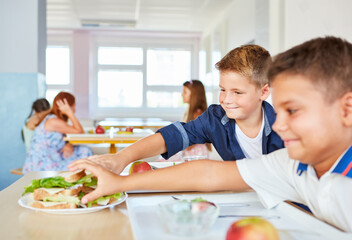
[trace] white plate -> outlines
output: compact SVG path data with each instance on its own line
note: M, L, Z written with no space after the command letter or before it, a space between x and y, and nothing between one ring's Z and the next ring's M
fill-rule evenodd
M30 209L35 211L39 211L54 214L79 214L95 212L106 208L111 208L115 206L124 202L127 198L127 193L123 193L119 199L115 201L108 205L94 207L88 208L65 209L42 209L31 207L30 205L33 200L32 195L30 194L25 194L27 195L21 197L18 201L19 205L25 208Z

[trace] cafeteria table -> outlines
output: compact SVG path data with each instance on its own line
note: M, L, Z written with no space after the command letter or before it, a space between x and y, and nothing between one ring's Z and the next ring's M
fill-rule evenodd
M0 231L2 239L34 239L38 240L45 239L73 239L100 240L109 239L140 240L157 239L168 240L183 239L187 240L198 239L216 240L225 238L226 232L231 223L246 215L261 215L271 221L278 230L282 240L301 239L350 239L351 235L346 234L308 214L284 202L273 209L265 209L261 204L255 192L232 192L228 191L220 192L166 192L136 191L128 192L127 200L118 205L95 212L79 214L56 214L37 211L21 207L18 203L25 186L29 185L33 179L54 176L60 172L52 171L43 171L41 172L29 172L14 183L0 192ZM183 238L168 233L163 227L155 212L156 206L159 202L171 200L173 196L183 199L191 199L199 197L215 202L220 208L220 216L210 231L203 236L199 236ZM157 168L173 165L173 163L151 162ZM123 173L128 173L128 166Z
M97 125L100 125L106 129L108 129L111 127L118 128L122 129L127 127L131 127L139 129L151 129L156 130L171 124L173 122L169 121L166 121L162 119L158 118L106 118L105 120L99 121Z
M85 144L94 144L109 143L110 145L109 149L109 153L116 153L117 149L115 144L128 143L133 143L141 139L155 133L152 130L148 129L135 129L134 128L133 133L119 133L113 132L111 135L108 130L105 134L91 134L87 133L83 134L68 134L66 135L68 136L64 137L64 140L69 142L74 145Z

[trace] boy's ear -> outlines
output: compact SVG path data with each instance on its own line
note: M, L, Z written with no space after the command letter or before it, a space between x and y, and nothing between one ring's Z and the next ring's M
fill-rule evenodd
M345 126L350 127L352 126L352 92L349 92L345 94L340 98L341 113L341 117L342 121Z
M262 87L261 88L261 100L263 101L267 99L269 97L270 93L270 88L268 84L266 84Z

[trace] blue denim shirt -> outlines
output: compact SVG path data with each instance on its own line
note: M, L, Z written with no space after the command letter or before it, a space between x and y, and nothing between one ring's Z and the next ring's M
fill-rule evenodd
M168 152L161 154L166 159L194 144L212 143L223 160L236 160L246 158L236 138L235 128L236 124L235 119L229 119L221 106L215 104L210 106L205 112L196 119L187 123L177 122L156 131L161 133L165 141ZM268 103L264 101L262 105L264 112L264 125L262 141L262 153L266 154L282 148L284 147L282 140L271 128L276 118L276 115L272 106Z

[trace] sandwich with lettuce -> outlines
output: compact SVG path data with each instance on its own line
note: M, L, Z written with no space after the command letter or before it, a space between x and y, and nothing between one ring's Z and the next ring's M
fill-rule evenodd
M32 182L29 186L25 187L25 190L22 195L30 194L33 199L31 206L35 208L48 209L66 209L83 208L107 205L121 198L122 193L117 193L112 195L104 196L86 204L82 204L80 200L86 194L94 190L97 185L97 178L90 174L87 175L83 169L75 172L64 172L58 175L58 176L32 180Z

